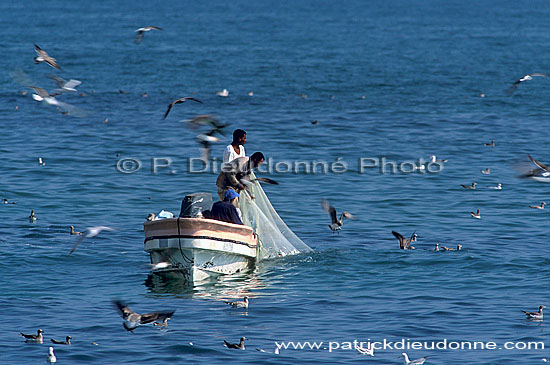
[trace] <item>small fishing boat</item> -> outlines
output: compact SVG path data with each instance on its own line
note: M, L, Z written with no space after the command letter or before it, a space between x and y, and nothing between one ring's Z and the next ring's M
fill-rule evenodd
M144 222L145 240L145 251L149 253L154 273L178 277L192 283L215 278L221 275L233 274L248 271L254 267L258 254L259 248L258 237L250 226L234 224L212 219L206 218L212 205L212 196L208 193L197 193L186 196L182 203L182 207L179 217L152 220Z

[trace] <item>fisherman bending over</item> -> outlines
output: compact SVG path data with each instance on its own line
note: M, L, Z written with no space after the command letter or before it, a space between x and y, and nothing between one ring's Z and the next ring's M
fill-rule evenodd
M246 187L240 182L241 179L245 179L249 180L253 169L257 167L265 161L264 156L261 152L255 152L251 157L239 157L227 164L225 164L217 179L216 183L220 200L224 200L224 194L228 189L232 189L238 191L242 190Z
M218 201L213 204L209 218L230 223L243 225L243 224L239 216L236 206L238 203L239 194L233 190L229 189L225 192L223 201Z

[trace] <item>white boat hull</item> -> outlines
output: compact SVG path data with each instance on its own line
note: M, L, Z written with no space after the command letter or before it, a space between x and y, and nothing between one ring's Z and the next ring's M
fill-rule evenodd
M211 220L198 218L176 218L154 221L145 223L145 249L150 255L154 273L178 277L192 283L212 279L219 276L245 272L253 268L257 254L257 239L250 227ZM166 263L159 265L158 269L155 266L160 263Z

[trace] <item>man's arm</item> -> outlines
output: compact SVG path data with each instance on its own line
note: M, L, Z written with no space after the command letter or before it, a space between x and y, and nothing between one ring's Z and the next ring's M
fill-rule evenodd
M241 188L240 189L244 188L241 183L240 183L236 177L237 174L241 173L244 169L245 166L248 161L246 158L242 157L238 158L237 158L230 163L230 171L226 172L226 176L232 186L237 187Z

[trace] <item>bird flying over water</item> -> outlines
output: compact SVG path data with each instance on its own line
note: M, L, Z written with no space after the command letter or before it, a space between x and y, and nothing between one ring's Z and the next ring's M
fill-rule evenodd
M78 80L72 79L68 81L56 75L48 75L48 77L55 81L59 87L58 91L63 92L74 92L78 91L74 88L82 84L82 82Z
M61 69L57 63L56 62L55 58L49 56L47 52L42 49L36 44L34 44L35 50L37 52L37 56L33 58L36 64L37 63L45 62L51 66L57 69Z
M144 32L147 32L153 30L163 30L162 28L154 26L145 26L147 27L142 27L136 30L135 32L137 33L136 36L135 43L138 44L142 41L144 34Z
M224 129L230 125L228 124L224 124L219 122L217 118L212 115L207 114L205 115L198 115L193 118L189 120L182 120L182 122L186 122L191 129L196 129L201 126L210 126L215 129L217 129L220 134L224 136Z
M417 234L413 232L413 233L409 239L407 239L402 235L396 231L392 231L392 234L398 239L400 247L400 249L406 250L409 249L415 249L415 247L410 245L411 242L416 242L417 238Z
M208 161L210 157L210 146L212 143L219 142L221 139L213 135L216 133L220 133L218 129L215 128L204 134L200 134L196 136L196 139L198 143L202 145L202 150L201 152L203 161Z
M55 100L55 96L60 94L55 92L50 94L44 89L40 87L32 86L29 87L33 89L34 89L36 93L37 94L32 94L32 98L37 101L41 102L42 101L50 105L59 105L60 103L56 98Z
M514 83L507 91L508 95L512 95L516 90L521 82L529 81L533 79L533 77L548 77L549 75L550 74L538 73L531 73L533 74L528 74L516 81Z
M529 178L536 181L541 182L550 182L550 166L546 165L535 159L531 155L527 155L529 159L537 168L529 170L525 173L519 176L525 178Z
M86 230L76 242L72 248L67 255L71 255L82 242L85 238L94 237L98 235L102 230L114 231L115 229L105 226L98 226L94 227L91 227L86 229Z
M472 212L470 212L470 213L473 218L480 219L481 217L480 212L480 208L479 210L478 208L476 213Z
M374 356L374 344L370 344L370 346L366 348L360 346L356 346L355 348L360 355L367 355Z
M346 211L342 212L339 219L337 217L337 213L335 208L329 204L328 200L322 199L321 204L323 209L328 212L331 218L331 223L328 227L334 232L339 232L343 224L343 218L354 219L355 217L350 213Z
M183 97L181 98L176 100L169 104L169 105L163 117L163 119L167 119L166 118L174 105L186 102L188 100L194 101L202 104L202 101L199 100L192 97Z
M409 358L407 354L406 353L402 353L399 357L404 357L404 364L407 365L422 365L426 361L427 357L420 358L415 360L409 360Z
M114 301L113 303L117 308L120 314L124 321L123 324L124 328L128 331L132 331L140 325L151 323L157 321L163 321L167 318L171 318L175 312L175 310L166 311L162 311L140 314L135 312L122 302L120 301Z

